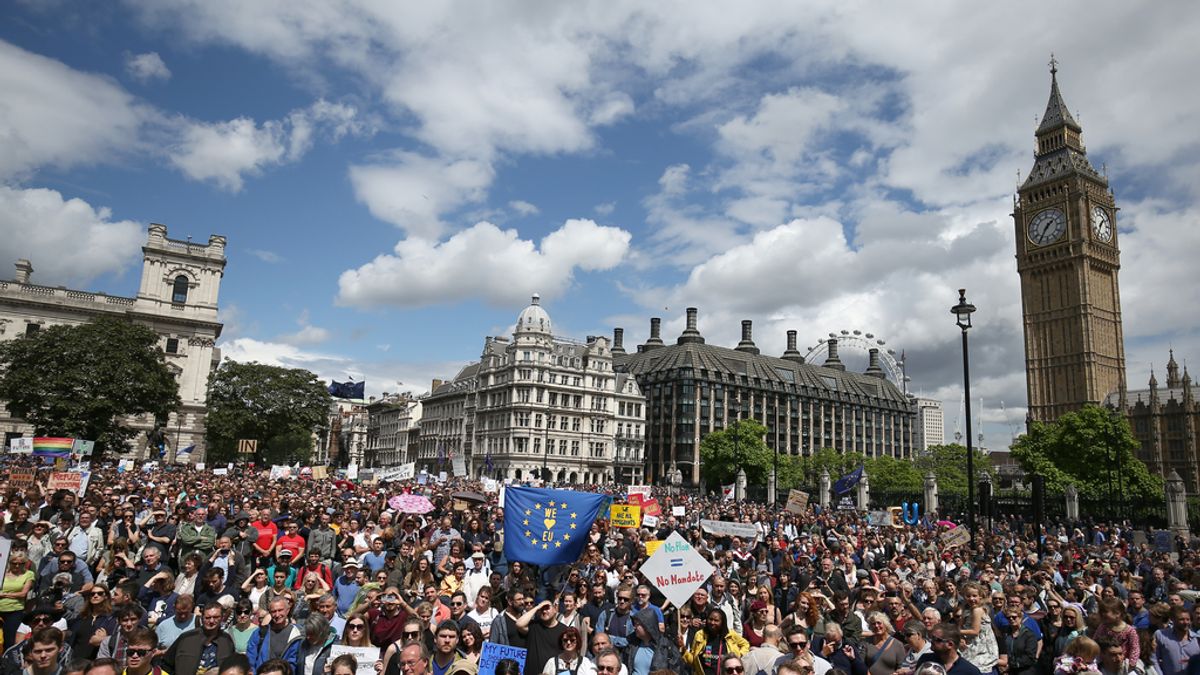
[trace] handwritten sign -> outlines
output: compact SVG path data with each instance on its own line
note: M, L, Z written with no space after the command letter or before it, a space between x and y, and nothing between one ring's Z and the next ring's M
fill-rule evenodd
M399 468L396 478L398 480L410 480L414 478L416 473L416 464L411 462L410 463L402 464Z
M16 487L23 488L32 486L36 481L37 470L32 468L15 467L10 470L9 481L12 487Z
M758 531L754 524L711 520L701 520L701 527L703 531L722 537L737 537L747 541L753 541L757 539L758 535Z
M715 568L706 560L677 532L673 532L657 549L640 568L641 573L662 592L673 605L681 607L689 600L691 596L713 573Z
M527 650L523 648L489 642L484 642L478 663L478 675L495 675L495 667L501 660L509 659L518 662L520 671L524 672L527 654Z
M659 523L659 518L656 516L645 514L643 517L642 522L643 526L649 528L653 528L658 527Z
M963 545L969 542L970 538L970 533L968 528L962 527L956 527L941 534L939 538L942 545L947 548Z
M806 512L809 499L809 494L803 491L794 489L789 492L785 510L795 514L802 514Z
M636 528L640 526L641 518L641 510L640 506L625 504L613 504L611 508L611 514L610 523L612 527L632 528Z
M219 476L223 476L228 475L228 469L224 467L219 467L212 470L214 475Z
M78 495L82 486L83 474L74 472L63 471L51 473L47 483L47 490L53 492L62 489L70 491Z
M33 451L33 437L19 437L10 439L9 444L9 452L13 454L31 454Z
M380 649L373 647L355 647L335 644L330 647L329 659L330 663L339 656L347 654L355 658L357 665L355 675L375 675L375 664L380 654ZM392 658L399 658L398 654Z
M686 512L686 506L672 506L672 515L676 517L680 517L685 516Z
M457 453L452 459L452 469L454 477L462 477L467 475L465 456Z

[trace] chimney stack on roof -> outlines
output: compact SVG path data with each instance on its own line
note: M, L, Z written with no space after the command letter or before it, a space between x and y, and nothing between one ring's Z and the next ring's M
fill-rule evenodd
M871 348L869 351L869 364L865 372L866 375L882 379L885 378L885 373L881 367L879 355L880 351L878 348Z
M797 349L797 330L787 330L787 348L781 358L786 360L793 361L797 363L805 363L804 357Z
M686 326L684 331L677 340L677 344L685 344L690 343L703 344L705 341L697 328L697 323L698 309L694 307L689 307L685 310L687 315Z
M613 333L613 343L611 351L614 354L618 354L622 355L626 353L623 347L623 328L619 327L615 327Z
M752 339L752 320L742 320L741 324L742 330L742 336L741 340L735 349L744 352L758 355L761 351L757 348Z
M841 361L838 355L838 342L836 338L829 338L827 342L828 350L828 355L823 365L824 367L843 371L846 369L844 364Z
M661 318L653 317L650 321L650 337L643 346L643 351L647 351L665 345L661 339Z

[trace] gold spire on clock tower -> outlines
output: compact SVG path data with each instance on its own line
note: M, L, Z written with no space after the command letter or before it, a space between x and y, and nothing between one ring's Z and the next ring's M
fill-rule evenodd
M1057 79L1057 61L1050 57L1051 89L1045 113L1036 131L1035 163L1014 199L1017 267L1021 282L1029 419L1047 422L1090 403L1100 405L1108 394L1124 390L1125 367L1118 280L1119 244L1116 223L1117 208L1106 177L1094 170L1087 157L1080 126L1064 103Z

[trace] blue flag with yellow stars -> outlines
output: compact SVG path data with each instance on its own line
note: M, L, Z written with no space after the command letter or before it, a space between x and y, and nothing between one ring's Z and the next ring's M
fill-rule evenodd
M518 487L509 487L505 489L504 522L504 555L510 561L519 561L541 565L550 565L576 562L588 538L588 533L606 499L603 495L565 490Z

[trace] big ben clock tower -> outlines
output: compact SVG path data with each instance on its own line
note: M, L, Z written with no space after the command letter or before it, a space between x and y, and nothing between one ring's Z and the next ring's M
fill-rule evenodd
M1057 81L1057 63L1051 58L1051 95L1036 134L1035 164L1015 197L1016 258L1021 285L1029 415L1033 421L1051 421L1088 403L1100 405L1109 393L1124 391L1125 363L1118 283L1119 253L1115 202L1106 177L1098 173L1087 159L1081 128L1064 104Z

